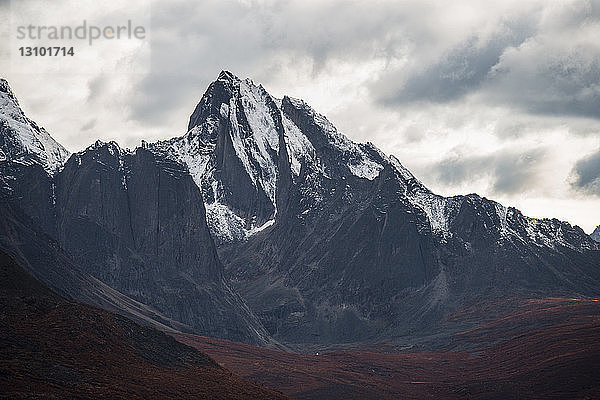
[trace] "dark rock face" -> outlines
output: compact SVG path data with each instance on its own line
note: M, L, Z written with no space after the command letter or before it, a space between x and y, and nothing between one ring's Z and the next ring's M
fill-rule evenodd
M71 256L64 251L57 242L40 229L38 222L27 215L14 203L4 200L0 202L0 250L9 254L31 274L65 298L101 307L127 316L141 323L166 330L176 329L190 332L191 328L166 317L157 311L126 296L90 275L84 272Z
M268 344L268 335L240 297L231 291L223 279L222 268L207 226L201 193L183 166L160 155L141 148L133 153L124 152L114 143L97 143L83 152L73 155L60 172L51 177L37 164L27 165L2 163L3 199L19 202L19 208L32 220L22 226L36 225L58 242L73 258L69 265L83 270L103 283L130 297L129 302L147 305L154 309L150 314L163 314L161 325L223 338L259 344ZM77 299L112 309L120 307L93 295L83 294L87 289L79 285L62 291ZM22 253L45 283L60 286L60 278L39 272L49 261L42 263L30 248Z
M57 235L61 244L87 272L138 301L150 305L171 318L207 335L263 344L268 343L268 336L240 298L229 289L222 276L222 268L206 224L204 207L200 191L191 178L185 167L147 149L139 148L133 153L124 152L114 143L98 143L84 152L73 155L56 178L56 194L58 221Z
M36 163L29 165L18 164L9 162L0 163L0 198L6 201L12 201L17 203L20 209L33 219L34 223L39 226L46 232L52 235L56 232L55 198L54 185L52 179L44 169L40 165Z

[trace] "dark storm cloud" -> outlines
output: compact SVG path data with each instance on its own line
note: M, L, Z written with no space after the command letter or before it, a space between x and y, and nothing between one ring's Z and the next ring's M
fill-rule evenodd
M484 178L489 180L491 188L494 194L512 194L526 192L539 178L541 164L546 154L545 149L536 149L521 153L514 153L510 151L504 151L484 156L456 156L448 158L432 166L430 173L443 184L449 186L457 185Z
M527 112L549 115L564 115L600 119L600 55L585 47L572 48L562 53L555 52L550 49L525 49L526 57L514 57L510 55L501 63L490 77L486 95L490 100L519 106Z
M399 88L395 92L391 91L386 78L382 79L387 88L379 95L379 100L388 104L407 103L415 101L444 102L451 101L478 89L493 68L499 61L506 48L518 46L534 34L536 23L530 19L523 20L504 23L499 32L489 39L482 40L478 36L473 36L454 48L435 64L425 67L424 71L416 71L414 75L405 78L405 83Z
M444 103L453 101L467 95L476 96L477 101L493 106L498 105L511 107L530 114L582 117L600 119L600 49L595 38L600 34L600 0L559 4L538 9L530 15L519 19L501 21L495 28L496 32L489 38L482 38L478 34L472 35L447 51L433 63L416 63L417 67L409 69L402 68L388 71L372 84L371 93L380 103L393 107L404 107L413 103Z
M574 179L572 186L576 189L583 192L600 196L600 151L578 161L575 165L572 172Z

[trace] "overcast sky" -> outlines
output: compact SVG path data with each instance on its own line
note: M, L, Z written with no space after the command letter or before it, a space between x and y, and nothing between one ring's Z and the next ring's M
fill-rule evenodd
M389 154L393 154L431 189L445 195L476 192L537 217L556 217L579 225L589 233L600 221L600 1L384 1L300 0L278 1L152 1L129 0L126 7L116 1L78 0L75 14L72 1L31 1L38 6L28 20L43 16L57 24L72 23L83 17L98 24L119 23L125 17L146 25L148 32L146 45L152 57L131 56L120 59L133 73L107 68L107 57L88 58L75 73L25 73L6 60L14 56L14 25L9 32L11 12L9 1L0 0L2 20L1 75L8 79L28 116L38 122L71 151L79 151L97 139L114 140L126 147L136 147L142 139L155 140L184 134L189 116L209 83L224 69L262 84L273 96L288 95L303 98L355 141L370 141Z

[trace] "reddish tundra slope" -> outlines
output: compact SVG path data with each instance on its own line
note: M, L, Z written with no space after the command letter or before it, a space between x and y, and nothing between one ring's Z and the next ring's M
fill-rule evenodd
M63 299L33 278L4 253L0 252L0 398L5 399L242 399L282 399L287 397L244 380L218 365L209 357L152 328L143 327L121 316L92 307Z
M517 305L513 311L478 328L455 335L451 342L452 348L436 352L411 351L392 354L356 351L347 351L318 355L294 354L192 335L177 335L177 339L208 354L225 367L252 381L283 392L299 399L499 399L600 399L600 301L593 299L573 299L549 298L523 302ZM455 318L469 318L468 310Z

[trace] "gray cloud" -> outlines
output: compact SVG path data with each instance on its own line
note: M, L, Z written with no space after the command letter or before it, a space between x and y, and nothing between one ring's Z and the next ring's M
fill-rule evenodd
M572 173L574 180L571 184L576 189L583 192L600 196L600 149L599 151L578 161L573 168Z
M596 22L600 1L581 2L562 7L545 7L543 2L503 6L490 10L467 3L450 8L426 2L352 2L333 0L316 3L292 0L281 2L242 2L207 0L199 2L159 2L154 5L152 17L152 72L140 82L134 91L130 118L154 125L166 115L185 106L191 111L203 91L222 69L228 69L243 77L248 76L266 85L298 66L307 64L317 76L333 61L356 62L372 59L386 60L388 66L370 83L370 93L378 102L395 107L428 102L443 103L456 101L467 95L477 95L486 103L517 107L527 113L600 117L600 50L581 33L573 38L575 47L562 43L562 36L571 35L582 24L592 25ZM464 24L462 12L481 13L481 22L474 18Z
M458 155L445 159L431 167L430 173L439 181L448 186L453 186L484 178L489 180L492 193L500 195L528 192L539 178L541 171L541 164L547 154L545 149L535 149L521 153L509 151L504 151L489 155L481 156L464 156Z
M152 59L151 73L140 82L134 95L130 118L153 124L166 114L187 104L190 112L203 91L222 69L227 69L243 77L249 76L266 86L287 67L294 69L306 64L316 76L331 60L360 61L377 58L391 59L405 55L407 44L411 41L430 39L435 44L433 22L418 23L418 15L429 15L431 6L418 2L413 4L392 2L351 2L336 0L314 3L302 1L264 2L208 1L197 2L159 2L153 6L151 35Z
M471 191L508 200L539 197L552 204L537 215L560 216L548 211L557 197L572 203L578 217L584 226L590 218L600 219L596 210L584 211L580 201L595 201L594 161L582 160L573 169L573 188L565 180L579 154L595 145L600 129L600 45L600 0L565 0L560 2L507 0L499 2L460 0L453 2L408 1L286 0L153 0L149 39L152 52L151 68L146 69L147 60L140 60L139 74L24 75L10 69L10 57L0 57L0 68L7 71L14 89L19 91L25 111L48 129L71 150L78 150L99 137L133 147L141 140L165 139L184 132L190 114L211 81L224 69L254 80L274 94L302 97L333 120L340 130L357 141L371 141L384 150L397 156L434 190L448 194ZM117 20L119 9L97 12L100 21ZM68 14L68 7L57 5L43 11L55 15ZM8 55L10 39L0 43L0 52ZM148 6L145 0L129 2L141 10ZM0 20L7 20L11 13L0 13ZM572 199L574 187L582 195ZM544 150L531 150L543 142ZM0 0L0 9L8 3Z
M371 93L377 101L388 106L406 106L416 102L445 103L454 101L470 94L486 104L512 107L531 114L600 118L600 50L595 39L600 33L600 1L591 1L536 8L529 14L505 17L496 23L493 34L478 32L465 38L457 45L445 50L436 61L419 63L417 58L414 67L408 69L404 66L389 70L371 85ZM416 51L413 56L420 57Z
M413 75L409 75L399 82L402 86L394 88L393 81L395 73L374 85L375 96L382 102L388 104L406 103L415 101L446 102L454 100L478 89L498 62L505 49L518 46L534 34L537 23L529 17L520 20L505 22L499 27L497 32L490 38L483 39L477 36L472 36L452 49L433 65L425 66L424 71L416 70Z
M81 131L85 131L92 130L97 124L97 120L96 118L92 118L81 127Z
M494 101L516 105L529 112L551 115L562 115L600 118L600 52L596 52L583 46L571 49L567 52L555 53L550 49L541 47L533 49L526 49L518 57L512 54L496 66L496 70L491 75L485 96Z

